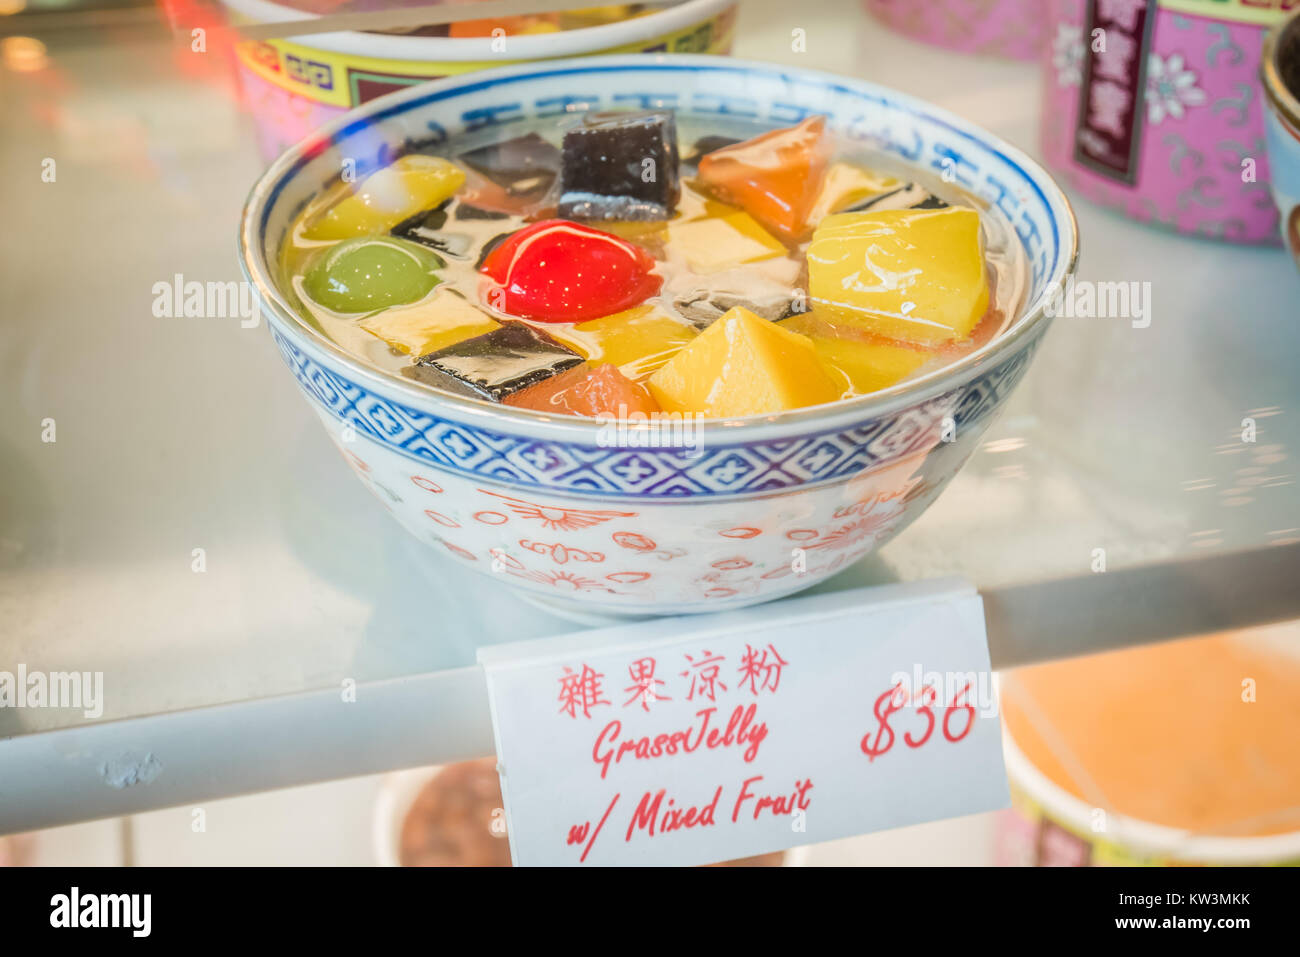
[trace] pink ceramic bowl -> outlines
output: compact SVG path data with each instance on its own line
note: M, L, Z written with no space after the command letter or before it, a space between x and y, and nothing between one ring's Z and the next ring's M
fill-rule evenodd
M1269 25L1281 19L1281 0L1271 5L1185 0L1161 0L1154 4L1100 4L1086 0L1056 0L1048 5L1051 53L1045 62L1042 144L1045 157L1082 196L1137 220L1191 234L1242 243L1274 243L1278 236L1278 216L1268 188L1274 164L1264 151L1266 104L1257 80L1262 42ZM1108 42L1104 52L1092 50L1098 29Z
M1022 60L1036 60L1042 51L1046 32L1047 0L864 0L864 5L870 14L893 29L921 41L965 53L982 54Z

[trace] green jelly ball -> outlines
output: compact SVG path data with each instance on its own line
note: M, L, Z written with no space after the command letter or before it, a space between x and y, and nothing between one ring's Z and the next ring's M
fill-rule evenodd
M445 265L443 260L421 245L397 238L372 236L343 242L324 252L308 270L304 280L305 291L314 301L327 308L342 313L368 313L388 307L414 302L424 297L441 281L435 270Z

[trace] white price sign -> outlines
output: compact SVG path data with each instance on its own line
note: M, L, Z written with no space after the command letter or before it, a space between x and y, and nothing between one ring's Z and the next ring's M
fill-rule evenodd
M875 588L797 598L713 616L658 619L541 641L480 649L479 660L486 670L513 858L516 865L691 865L735 859L877 830L1006 807L1008 798L981 598L967 583L946 581Z

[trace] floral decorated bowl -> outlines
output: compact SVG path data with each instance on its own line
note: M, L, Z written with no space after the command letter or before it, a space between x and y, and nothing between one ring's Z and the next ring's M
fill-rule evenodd
M808 588L882 545L923 512L957 472L1028 366L1048 324L1045 307L1075 267L1077 231L1068 201L1049 175L1017 150L957 117L884 87L811 71L711 57L634 55L533 63L438 81L381 98L349 114L285 153L254 186L243 214L240 241L243 268L258 290L274 341L294 377L352 469L398 522L435 550L563 612L626 615L707 612L765 601ZM1026 248L1031 287L1023 313L996 339L941 369L871 395L773 415L704 420L689 436L665 436L656 422L619 432L610 423L495 405L428 389L359 361L301 320L280 286L277 255L295 215L338 174L342 156L381 160L411 141L424 142L476 125L632 104L674 108L700 118L746 115L778 127L821 113L838 135L927 169L958 168L961 185L1004 212Z
M1044 61L1042 152L1046 160L1079 195L1136 220L1183 233L1238 243L1276 243L1279 217L1270 196L1270 178L1286 169L1263 151L1267 107L1258 85L1261 45L1270 26L1284 18L1283 3L1221 2L1214 0L1157 0L1153 2L1097 3L1086 0L1057 0L1047 5L1053 51Z

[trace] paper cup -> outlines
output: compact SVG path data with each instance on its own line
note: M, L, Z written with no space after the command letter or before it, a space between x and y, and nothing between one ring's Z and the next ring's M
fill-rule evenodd
M1229 838L1197 835L1108 812L1101 819L1094 808L1057 785L1032 764L1009 735L1004 735L1004 758L1009 781L1012 807L999 815L996 840L997 864L1004 866L1153 866L1300 865L1300 832L1241 838ZM1104 820L1104 831L1094 830L1094 821Z

